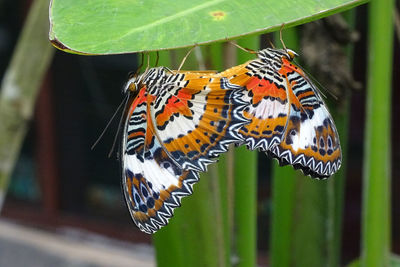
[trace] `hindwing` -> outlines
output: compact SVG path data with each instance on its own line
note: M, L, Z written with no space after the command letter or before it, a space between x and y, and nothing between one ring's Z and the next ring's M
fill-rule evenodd
M122 147L123 155L123 163L122 167L123 175L122 183L126 202L133 220L141 230L147 233L153 233L163 226L167 224L170 217L172 217L174 208L180 206L182 197L192 194L192 185L199 180L197 172L189 170L183 170L166 152L164 148L155 134L153 120L149 113L151 105L155 98L146 91L146 87L142 87L138 94L130 106L126 121L124 138Z
M273 156L279 159L281 164L290 164L297 168L302 169L305 174L320 178L325 178L330 176L336 172L340 167L341 163L341 151L338 133L331 117L326 107L315 86L301 69L285 58L282 58L282 68L280 72L286 81L290 106L287 123L284 136L280 144L271 150Z

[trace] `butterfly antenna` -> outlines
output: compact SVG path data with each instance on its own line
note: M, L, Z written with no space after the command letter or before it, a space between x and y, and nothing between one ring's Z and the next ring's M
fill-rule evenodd
M156 61L155 66L158 66L160 56L159 55L159 51L156 51Z
M283 23L280 28L280 40L282 44L284 50L287 51L287 49L284 42L282 37L282 33L285 23Z
M170 73L173 74L175 74L175 72L169 68L167 67L162 67Z
M146 68L144 72L145 74L147 72L150 66L150 56L148 52L144 53L147 55L147 64Z
M115 135L112 146L109 152L108 157L110 158L114 150L116 143L121 128L122 122L124 118L124 116L120 116L122 117L120 118L116 134ZM130 91L126 96L124 100L120 105L121 107L123 103L124 105L123 111L124 110L126 110L126 107L129 99Z
M139 73L144 64L144 53L141 53L141 62L137 69L136 73L135 71L135 75L136 77Z
M114 113L111 118L108 122L107 124L99 136L91 147L91 149L92 151L99 142L104 135L107 130L109 127L111 123L114 119L116 115L119 111L124 103L124 101L122 101L115 112Z
M187 58L197 45L196 45L192 47L187 53L183 59L180 65L179 66L179 67L176 71L176 73L180 71Z
M273 49L276 49L275 45L273 43L269 37L268 40L268 41L270 45Z
M128 79L135 77L137 77L143 65L144 61L144 56L142 52L141 54L141 62L139 66L137 67L136 71L130 71L128 74Z
M199 69L202 70L206 70L206 66L204 60L204 56L203 58L202 52L200 47L196 47L194 50L194 54L197 60Z
M256 54L258 52L253 50L252 49L246 48L245 48L232 41L230 41L228 42L240 49L244 51L252 54Z

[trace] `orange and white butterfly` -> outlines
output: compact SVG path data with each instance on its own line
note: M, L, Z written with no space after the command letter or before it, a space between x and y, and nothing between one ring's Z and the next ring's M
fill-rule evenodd
M299 67L292 62L295 54L292 50L265 49L258 52L258 58L220 73L210 72L174 72L162 67L149 69L139 76L131 78L127 83L125 91L131 94L126 116L122 146L122 166L124 195L133 220L141 230L147 233L153 233L168 223L174 209L180 205L181 198L192 193L192 185L198 181L198 173L206 170L207 165L216 161L218 155L226 151L229 144L246 144L248 148L261 150L278 159L281 164L289 164L314 177L328 177L339 169L341 161L341 154L338 135L332 120L315 86Z
M183 72L173 73L165 68L160 67L150 69L140 76L132 78L127 82L126 91L133 95L127 112L122 147L122 156L123 188L127 204L134 221L143 232L153 233L166 224L173 213L174 208L180 206L181 198L191 194L193 184L198 181L198 171L206 171L206 166L215 161L219 154L227 151L229 144L243 141L239 132L240 128L248 122L243 116L245 104L241 102L245 88L232 84L224 77L212 72L208 73Z
M240 132L243 137L248 148L264 151L279 161L281 165L291 164L297 169L301 169L305 174L318 178L325 178L331 176L341 167L341 151L338 134L333 121L316 87L298 65L293 63L293 59L297 55L294 51L287 49L276 49L268 48L257 52L258 58L227 70L221 74L234 84L245 87L246 91L241 101L248 103L244 115L250 122L241 128Z

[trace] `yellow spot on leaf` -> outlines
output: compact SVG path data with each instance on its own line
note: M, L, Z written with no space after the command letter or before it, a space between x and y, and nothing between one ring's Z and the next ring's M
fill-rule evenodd
M209 13L213 18L213 20L218 21L225 19L227 14L223 11L213 11Z

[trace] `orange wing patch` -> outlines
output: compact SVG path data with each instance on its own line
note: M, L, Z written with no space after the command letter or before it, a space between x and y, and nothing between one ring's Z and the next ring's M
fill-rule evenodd
M244 116L249 122L242 127L239 132L244 138L244 143L252 150L260 148L265 151L269 150L272 146L281 141L281 137L284 131L287 121L288 106L287 99L287 93L284 86L276 78L268 76L264 70L258 74L251 65L257 63L256 70L260 70L263 65L256 60L253 60L241 65L229 69L220 75L226 75L231 83L244 87L245 91L242 98L243 102L247 103L246 107L244 111Z
M227 150L228 144L240 141L238 130L245 122L241 111L245 106L239 102L243 90L241 87L230 84L225 77L221 77L217 74L206 75L202 73L187 73L174 76L170 83L166 81L164 90L165 94L160 96L152 111L156 120L157 130L157 134L160 138L165 148L173 159L184 169L190 169L198 171L205 171L207 165L215 161L216 157Z

